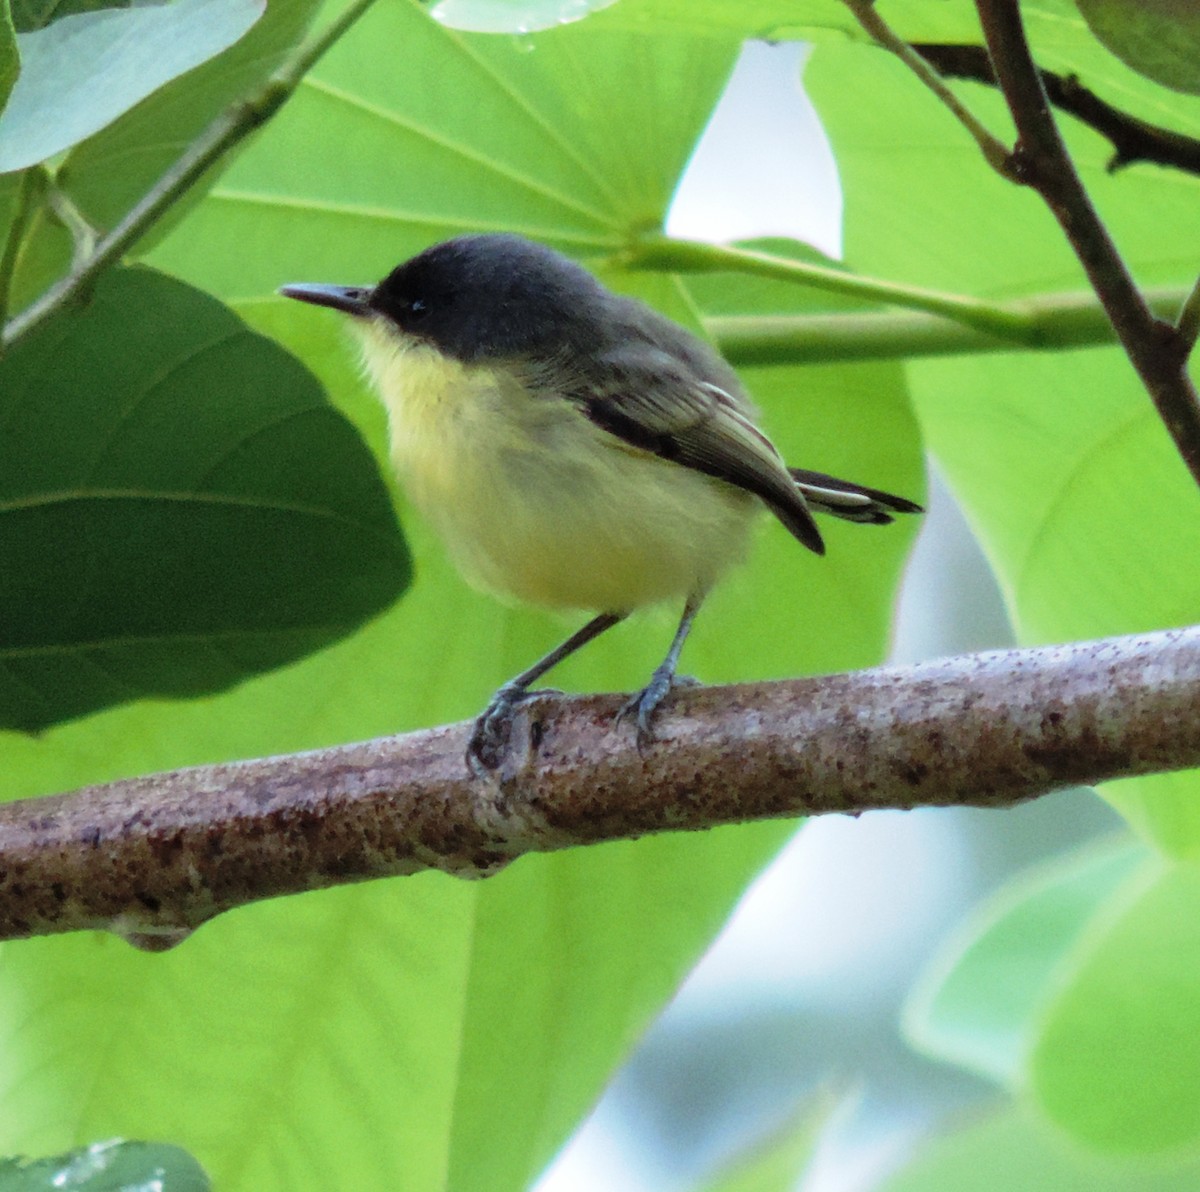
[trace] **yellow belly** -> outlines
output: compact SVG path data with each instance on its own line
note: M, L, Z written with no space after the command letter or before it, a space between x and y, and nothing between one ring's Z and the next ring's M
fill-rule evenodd
M744 556L757 501L741 490L621 444L562 399L528 397L517 385L486 367L460 365L421 345L402 349L368 329L366 359L389 413L392 459L412 500L442 536L459 567L471 582L496 593L543 606L617 612L706 591L726 568Z

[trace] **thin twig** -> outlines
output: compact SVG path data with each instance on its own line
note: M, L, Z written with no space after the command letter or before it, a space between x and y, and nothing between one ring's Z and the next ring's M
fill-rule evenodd
M1000 173L1007 174L1010 155L1009 149L984 126L945 84L940 76L915 49L897 35L876 11L875 0L844 0L859 24L880 46L892 53L905 63L950 112L973 138L988 162Z
M332 22L298 51L275 75L251 95L235 103L213 120L191 143L116 226L98 240L91 255L73 265L71 272L3 328L3 347L9 347L36 326L86 293L101 273L116 263L210 168L271 117L289 99L312 66L369 8L375 0L355 0Z
M1200 175L1200 140L1144 121L1111 105L1082 84L1077 78L1042 69L1040 73L1048 98L1055 107L1070 114L1111 142L1114 152L1107 169L1112 172L1138 162L1146 162L1171 167ZM932 65L943 77L965 79L996 86L996 79L986 48L982 46L930 43L914 43L911 48Z
M438 869L464 877L484 877L525 854L662 832L811 814L936 805L1006 807L1065 786L1200 766L1200 626L1139 636L959 657L913 666L739 687L680 689L663 710L655 742L642 752L616 719L621 696L543 697L521 705L508 754L491 782L472 778L463 758L469 726L460 725L286 757L196 768L0 806L0 939L85 929L113 929L145 948L166 948L224 910L256 900L348 882Z
M1200 484L1200 398L1186 371L1187 345L1173 324L1154 317L1098 215L1062 141L1038 70L1032 58L1016 0L975 0L996 76L1017 128L1019 138L1013 161L1019 179L1039 192L1058 221L1083 266L1114 327L1121 344L1145 386L1194 481Z

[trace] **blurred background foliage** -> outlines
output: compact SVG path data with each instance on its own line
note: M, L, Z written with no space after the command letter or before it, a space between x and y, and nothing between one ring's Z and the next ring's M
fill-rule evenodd
M314 747L472 716L494 688L562 635L561 619L504 607L465 588L386 474L383 421L333 317L274 297L284 281L370 282L428 243L471 229L515 230L580 258L612 285L701 330L711 315L807 314L871 309L827 291L752 278L631 271L625 251L659 228L746 38L808 37L816 45L805 77L842 177L846 263L862 274L989 299L1083 289L1082 271L1036 198L991 174L959 127L900 65L863 41L837 0L623 0L611 5L379 0L336 42L264 128L190 187L81 304L59 308L0 358L0 703L3 795L19 798L182 765ZM491 881L468 885L436 873L262 904L221 917L168 955L142 955L107 935L7 943L0 981L0 1152L43 1155L117 1135L183 1145L222 1188L527 1188L559 1150L794 826L762 824L527 858ZM1129 829L1089 794L1068 804L1084 829L1040 828L1040 866L1012 877L949 934L912 988L901 1043L852 1035L863 993L843 988L827 1022L761 1016L735 1048L787 1053L804 1030L939 1069L943 1092L913 1138L968 1105L977 1118L893 1157L890 1188L1187 1187L1200 1127L1200 892L1197 782L1192 774L1123 783L1103 793ZM1200 620L1200 501L1144 393L1116 347L1085 349L795 365L782 357L743 374L788 459L921 498L925 454L936 463L994 573L1016 640L1032 644ZM146 96L109 26L146 10L24 5L0 22L0 94L12 86L0 146L21 161L20 61L41 63L62 102L53 158L0 176L3 296L18 317L119 221L228 104L259 89L343 8L275 0L239 40L245 2L208 0L164 8L211 56ZM765 524L750 565L717 591L688 648L685 668L712 682L869 666L886 655L895 596L915 526L866 531L837 524L819 563ZM1107 173L1108 143L1067 121L1071 151L1140 282L1189 287L1200 220L1195 177L1151 166ZM853 1089L818 1085L871 1067L800 1051L794 1079L768 1088L770 1135L707 1179L711 1189L819 1186L821 1141L839 1133ZM1071 74L1131 114L1200 137L1200 102L1122 65L1066 0L1022 4L1040 65ZM670 634L670 615L645 615L560 668L567 689L636 689ZM898 0L881 11L913 40L978 42L970 5ZM88 128L70 102L102 68L114 112L103 129ZM1009 136L1002 102L985 87L962 85L971 107ZM803 945L804 925L777 924L770 946L785 955ZM1073 841L1114 826L1114 842L1078 851ZM853 980L891 982L865 954ZM915 864L906 883L934 882Z

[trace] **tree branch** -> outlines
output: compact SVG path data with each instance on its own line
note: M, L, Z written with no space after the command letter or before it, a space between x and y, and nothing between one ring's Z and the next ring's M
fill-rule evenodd
M1040 69L1040 75L1050 102L1057 108L1070 114L1110 141L1114 152L1107 169L1115 171L1137 162L1149 162L1200 175L1200 140L1141 120L1109 104L1079 82L1078 78ZM911 47L944 77L970 80L992 85L998 83L987 50L982 46L929 43L914 43Z
M1200 485L1200 399L1185 369L1190 345L1171 323L1155 318L1135 284L1081 182L1057 128L1040 75L1029 50L1017 0L976 0L993 68L1017 129L1018 141L1013 157L1016 177L1039 192L1064 231L1115 328L1117 336L1152 399L1183 460L1196 482Z
M167 948L222 911L262 898L434 868L465 877L485 876L526 853L662 832L800 815L936 805L1007 807L1064 786L1200 766L1200 626L1140 636L968 656L913 666L739 687L681 689L663 712L657 741L641 755L614 720L620 697L537 698L520 707L510 752L491 784L471 778L463 759L468 728L458 725L286 757L194 768L0 806L0 938L107 928L146 948Z
M1031 57L1017 0L975 0L993 71L1017 127L1018 141L1012 153L997 154L995 140L934 75L930 64L902 41L877 14L873 0L844 0L861 24L885 48L898 55L971 132L988 162L1004 177L1035 189L1049 206L1083 266L1121 344L1147 390L1182 459L1196 483L1200 485L1200 398L1185 369L1192 346L1190 322L1183 331L1154 315L1139 292L1079 178L1054 121L1042 76Z

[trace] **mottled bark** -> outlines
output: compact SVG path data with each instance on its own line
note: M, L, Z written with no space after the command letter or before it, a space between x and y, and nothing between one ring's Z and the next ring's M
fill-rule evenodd
M1065 786L1200 765L1200 627L1096 642L972 655L919 665L776 683L679 690L663 708L656 743L639 754L628 726L614 723L621 696L542 697L520 707L509 752L491 780L474 779L463 760L469 726L458 725L292 756L202 767L108 784L0 807L0 938L104 927L143 947L167 947L219 912L254 900L348 882L436 868L465 877L485 876L521 855L668 830L694 830L759 819L930 805L1006 807Z

